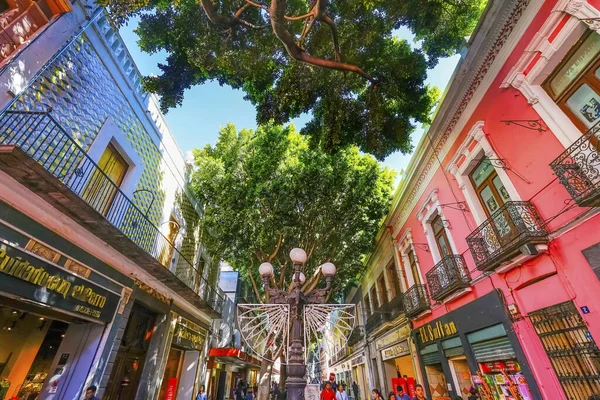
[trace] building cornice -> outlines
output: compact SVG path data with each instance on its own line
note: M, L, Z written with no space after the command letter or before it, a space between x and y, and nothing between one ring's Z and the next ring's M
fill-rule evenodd
M544 1L538 0L512 0L510 1L495 1L487 12L473 40L468 53L458 66L449 89L431 126L419 144L407 168L407 173L396 193L397 203L391 213L391 218L386 218L386 222L393 226L393 237L396 238L426 186L437 169L433 166L445 157L453 141L460 133L465 124L516 44L531 21L531 16L522 19L523 14L535 14ZM517 34L512 35L521 20Z

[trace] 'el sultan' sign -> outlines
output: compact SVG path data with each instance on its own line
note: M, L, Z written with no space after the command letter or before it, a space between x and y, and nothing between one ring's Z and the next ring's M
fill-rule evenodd
M426 343L449 336L457 334L457 330L454 322L443 323L440 321L438 321L433 324L428 324L423 326L419 328L419 333L422 343Z

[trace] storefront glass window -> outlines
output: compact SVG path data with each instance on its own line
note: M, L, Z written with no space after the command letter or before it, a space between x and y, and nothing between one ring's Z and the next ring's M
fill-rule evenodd
M0 306L0 399L33 399L37 398L48 375L52 364L69 325L59 321L53 321L38 315Z

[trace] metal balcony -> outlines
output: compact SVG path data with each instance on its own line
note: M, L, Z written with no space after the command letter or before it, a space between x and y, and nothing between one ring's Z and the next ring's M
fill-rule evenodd
M403 302L405 310L406 315L408 318L412 318L430 309L430 302L426 286L422 284L415 284L406 291L403 295Z
M348 344L349 346L353 346L365 339L365 327L361 325L360 326L356 326L353 331L348 340Z
M210 286L202 276L200 271L160 231L138 207L112 181L86 153L75 139L70 136L48 112L20 112L6 111L0 118L0 169L123 254L195 305L215 317L221 314L225 297L221 290Z
M380 308L379 311L383 313L385 321L392 321L404 312L403 301L403 297L402 293L399 293L391 300Z
M600 206L600 124L596 124L581 137L555 159L550 165L556 175L561 183L579 206L586 207L596 207Z
M369 334L382 324L384 321L383 313L377 311L371 315L367 320L365 327L366 333Z
M435 265L426 275L428 283L429 291L431 298L436 301L441 301L458 290L469 287L471 278L468 269L462 256L460 255L448 255Z
M466 240L478 270L486 271L493 270L503 263L512 259L521 253L521 246L528 245L544 244L548 242L547 233L543 221L534 206L529 202L507 202L473 232L467 236Z

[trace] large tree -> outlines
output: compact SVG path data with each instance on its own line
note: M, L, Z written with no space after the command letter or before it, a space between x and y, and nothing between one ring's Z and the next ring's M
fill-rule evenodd
M168 55L166 63L159 65L162 75L146 78L146 88L160 94L163 110L182 104L185 89L212 80L243 90L247 98L256 106L258 122L282 124L307 112L313 117L301 132L311 137L313 143L331 151L352 143L381 159L397 149L407 153L412 148L410 137L416 122L427 122L430 110L437 97L437 90L424 84L427 68L434 66L439 58L453 54L475 26L487 0L149 0L98 0L109 7L114 21L119 25L135 14L141 19L137 32L141 49L151 53L165 50ZM408 42L393 35L394 30L403 26L409 28L421 42L420 49L412 49Z
M192 176L192 188L204 206L203 224L205 243L210 253L229 262L254 290L259 299L263 297L258 270L259 263L268 261L274 264L277 278L270 284L279 288L289 288L293 270L288 254L293 247L302 247L310 255L303 269L307 277L306 288L315 287L323 280L318 267L329 260L338 266L334 294L343 292L358 276L364 267L364 257L371 249L382 219L386 215L391 196L393 172L380 166L371 156L361 155L356 147L349 147L332 154L310 147L306 138L289 126L264 125L255 130L236 130L233 125L222 128L217 144L195 151L195 171ZM262 399L268 393L269 379L268 372L261 377Z

